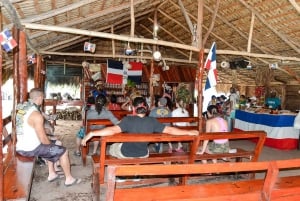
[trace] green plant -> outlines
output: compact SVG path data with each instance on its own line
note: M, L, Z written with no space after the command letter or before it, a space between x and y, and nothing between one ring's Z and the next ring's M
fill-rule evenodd
M176 98L177 100L181 99L184 103L189 104L191 102L191 98L192 96L191 92L187 87L187 85L183 84L181 86L180 84L176 94Z

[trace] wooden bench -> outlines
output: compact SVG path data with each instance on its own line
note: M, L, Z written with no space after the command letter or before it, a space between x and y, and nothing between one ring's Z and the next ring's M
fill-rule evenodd
M3 155L3 172L1 172L1 182L3 179L3 192L1 192L1 196L2 200L29 200L30 196L32 181L34 172L35 162L35 157L24 157L16 153L15 149L14 140L12 133L7 130L5 126L11 123L11 116L3 120L3 134L4 138L2 142L4 146L6 151Z
M174 125L174 123L181 122L196 123L198 123L198 117L158 117L156 118L159 122L164 123L171 123L169 124Z
M232 153L212 154L205 154L201 155L197 154L194 155L194 161L206 160L208 159L235 158L237 162L240 162L243 158L247 158L251 161L258 161L259 157L264 145L265 140L267 135L265 131L235 131L233 132L216 132L200 134L197 140L198 140L197 144L199 145L201 141L206 140L223 139L236 140L240 140L244 139L249 140L255 140L256 144L253 150L249 150L247 151L241 148L237 148L236 153Z
M279 171L294 168L300 168L300 159L289 159L291 160L255 162L231 163L203 164L198 164L148 165L136 165L108 166L108 178L106 194L106 201L135 201L139 200L148 201L169 201L173 200L184 201L216 201L225 200L238 201L242 200L253 201L277 201L300 200L300 175L294 176L287 176L279 177ZM265 172L265 179L224 180L211 182L186 184L174 186L162 185L149 187L138 185L127 187L118 188L116 182L116 178L121 176L132 177L138 175L149 177L176 176L190 175L189 180L193 179L192 175L215 173L221 174L228 173L234 174L237 172L242 172L246 173L251 172L257 173Z
M97 126L101 125L106 126L111 126L114 124L108 119L86 119L85 124L85 128L86 134L93 130L91 127L92 126ZM86 166L86 158L89 151L89 147L88 145L86 146L81 146L81 155L83 166ZM92 138L89 142L97 141L98 140L99 142L99 138Z
M149 164L171 162L175 162L188 163L192 156L192 151L181 153L154 153L150 152L149 157L145 158L136 158L120 159L110 156L107 152L110 144L118 142L150 142L184 142L189 143L190 149L195 149L197 148L192 146L196 143L194 143L196 140L196 136L190 136L188 135L180 136L165 134L138 134L120 133L112 136L108 136L99 138L101 144L100 149L100 156L94 155L92 156L93 168L93 178L92 182L93 190L97 195L99 192L100 184L104 184L105 172L105 166L112 164L120 164L118 165L127 164Z
M220 133L205 133L198 136L177 136L165 134L119 134L99 138L101 145L100 157L96 155L92 156L93 168L93 189L96 194L99 188L99 184L104 184L105 168L108 165L139 164L156 163L173 162L194 163L197 161L207 159L220 159L225 158L232 159L236 159L236 161L242 161L243 158L247 158L252 161L257 161L262 149L266 135L265 131L240 131L242 132ZM177 141L185 142L189 142L189 151L182 153L151 153L148 158L119 159L111 156L107 153L108 145L118 142L179 142ZM258 139L258 143L253 150L249 151L238 149L236 153L212 154L197 155L196 153L198 149L199 141L203 140L220 139L225 139L223 138L232 139Z
M91 130L91 126L100 125L107 126L111 126L114 124L108 119L88 119L84 118L86 119L84 125L85 123L85 128L86 134L93 130L92 128ZM195 117L168 117L164 118L156 118L162 123L171 123L171 124L175 122L193 122L197 121L197 118ZM87 155L89 151L89 146L82 146L81 149L81 155L83 166L86 166L86 161ZM113 114L119 116L121 115L122 117L118 119L122 119L125 116L131 113L127 112L129 111L121 110L116 110L111 112L115 113ZM184 129L196 129L197 131L198 127L196 126L187 126L185 127L181 127ZM93 138L88 142L96 141L98 140L99 142L99 138Z
M117 119L121 120L122 118L128 115L131 115L132 113L132 111L122 110L111 110L111 111Z

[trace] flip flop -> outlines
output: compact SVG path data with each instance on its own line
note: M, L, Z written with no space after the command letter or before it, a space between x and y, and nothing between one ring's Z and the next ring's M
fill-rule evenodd
M56 172L55 170L56 174L60 175L64 175L64 172L61 170L56 170Z
M58 175L50 180L48 178L48 182L52 182L57 181L55 180L65 177L62 175L56 174Z
M67 187L68 187L81 183L81 179L76 178L72 183L68 184L63 184Z

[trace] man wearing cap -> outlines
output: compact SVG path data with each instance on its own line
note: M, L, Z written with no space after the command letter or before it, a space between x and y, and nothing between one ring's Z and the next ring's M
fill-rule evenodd
M164 97L163 97L159 99L158 103L158 107L153 108L150 112L149 116L154 117L171 117L171 113L167 106L166 107L167 103L167 99Z
M133 101L133 112L137 115L129 116L125 116L120 122L120 123L114 126L106 127L100 130L93 131L87 134L82 140L82 145L86 146L87 141L93 137L98 136L110 136L121 132L126 133L165 133L173 135L197 135L199 134L198 130L188 130L180 129L175 127L167 126L159 122L156 118L147 116L148 108L146 101L143 97L136 97ZM148 143L142 142L131 142L129 143L115 143L111 145L109 151L110 155L114 156L118 158L144 158L149 156Z
M149 116L152 117L156 117L154 118L161 117L171 117L171 112L167 106L167 99L165 97L161 97L158 102L158 106L156 107L151 110ZM156 152L161 153L162 153L163 149L163 143L155 144L155 148ZM166 123L164 124L170 126L170 123Z

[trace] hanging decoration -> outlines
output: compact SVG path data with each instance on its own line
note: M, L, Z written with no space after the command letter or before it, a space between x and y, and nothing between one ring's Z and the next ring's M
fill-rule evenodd
M84 45L84 51L88 51L94 53L96 48L96 44L88 42L85 42Z
M17 44L13 37L12 36L11 32L7 29L4 29L0 34L0 41L2 46L6 52L8 52L14 49L17 45Z

